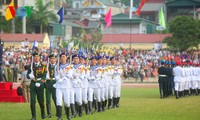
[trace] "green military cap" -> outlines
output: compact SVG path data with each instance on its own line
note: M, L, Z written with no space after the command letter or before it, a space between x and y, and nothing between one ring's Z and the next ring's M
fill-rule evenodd
M58 57L54 54L50 54L49 57L49 58L56 57Z
M40 56L41 55L37 52L35 52L31 55L36 56L36 55Z

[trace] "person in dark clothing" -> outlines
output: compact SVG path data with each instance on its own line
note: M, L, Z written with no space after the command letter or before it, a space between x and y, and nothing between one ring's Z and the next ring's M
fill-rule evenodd
M166 83L168 78L167 74L168 76L168 71L166 67L164 65L165 61L163 59L161 62L161 65L158 69L159 79L158 77L159 87L160 97L161 99L167 96L167 83Z

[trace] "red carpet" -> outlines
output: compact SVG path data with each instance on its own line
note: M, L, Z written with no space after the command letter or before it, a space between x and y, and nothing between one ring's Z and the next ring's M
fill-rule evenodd
M10 89L13 87L13 83L0 83L0 102L24 102L23 97L22 96L18 96L17 94L17 90L15 89Z

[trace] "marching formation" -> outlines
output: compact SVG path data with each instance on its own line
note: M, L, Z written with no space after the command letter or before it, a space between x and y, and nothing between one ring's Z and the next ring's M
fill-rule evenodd
M95 112L99 112L104 111L108 109L119 107L120 96L121 86L121 77L123 70L119 63L119 59L115 56L111 57L104 55L93 56L87 59L86 56L77 54L70 55L63 53L57 56L54 54L50 54L47 64L45 65L41 62L39 52L34 52L31 63L30 68L27 73L27 78L31 79L30 90L31 97L30 104L32 117L31 120L36 120L36 106L35 108L36 100L36 95L41 111L41 118L43 119L52 117L51 106L51 96L56 108L56 115L58 118L58 120L62 120L62 109L64 108L67 119L75 118L78 115L80 118L82 115L82 111L85 110L85 114L89 115ZM45 107L44 98L46 98L46 102L47 116L45 114ZM46 92L43 91L46 89Z
M174 93L177 99L181 98L182 97L193 95L197 95L200 94L200 69L199 64L193 64L190 60L186 60L185 62L176 61L178 62L171 61L173 62L161 60L161 65L158 69L159 79L159 83L160 97L161 99L173 94Z

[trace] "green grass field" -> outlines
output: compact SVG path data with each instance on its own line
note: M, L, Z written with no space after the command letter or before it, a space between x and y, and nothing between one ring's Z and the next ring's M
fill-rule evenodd
M164 99L159 99L158 89L156 88L122 88L120 107L120 108L115 109L107 110L104 112L99 113L95 113L91 115L83 115L83 117L78 117L72 120L79 120L77 119L88 120L199 120L200 118L200 96L193 96L182 98L177 100L174 96ZM13 103L0 103L0 120L29 120L31 117L30 109L28 103L23 103L19 104ZM37 106L37 120L40 120L40 111L38 103ZM58 119L54 116L48 120L55 120ZM53 113L53 115L55 115L55 109L52 103ZM66 117L63 113L63 119L66 119Z

